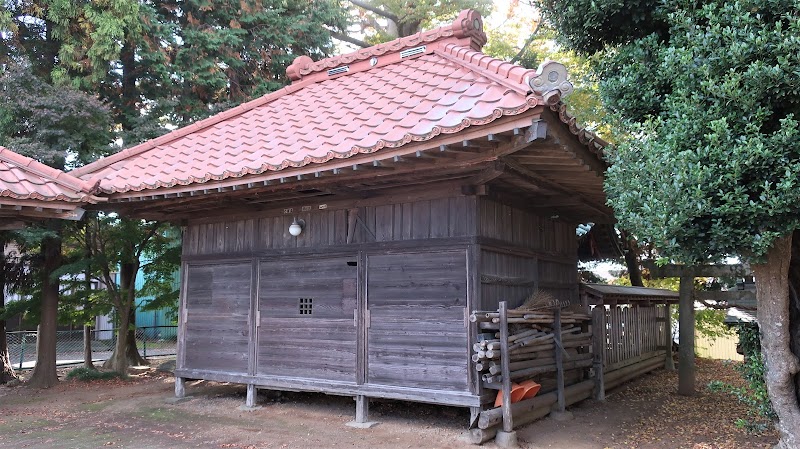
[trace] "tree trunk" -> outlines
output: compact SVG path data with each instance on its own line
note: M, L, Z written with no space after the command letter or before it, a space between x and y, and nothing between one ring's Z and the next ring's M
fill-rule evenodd
M789 268L791 259L792 237L788 236L776 240L766 256L766 261L762 264L753 264L752 268L757 284L758 319L760 330L762 352L765 358L766 368L765 378L769 396L778 418L777 427L782 437L778 447L785 449L800 448L800 406L798 402L796 377L800 369L800 362L791 349L790 302Z
M5 320L0 320L0 384L4 384L10 381L18 378L12 366L8 350L6 328L6 324ZM4 282L0 282L0 288L5 292L5 288ZM5 294L3 294L3 301L0 306L4 307L5 301Z
M84 368L94 369L91 332L92 327L88 323L83 326ZM87 296L83 307L84 313L92 308L88 299L92 289L91 276L91 270L88 265L84 272L84 289ZM87 261L91 259L92 255L90 234L91 236L91 221L87 215L84 220L84 230L86 237L85 257ZM84 316L85 319L89 318Z
M140 114L138 89L136 85L137 77L137 73L135 53L135 44L130 41L130 36L127 36L121 50L120 57L122 75L121 78L121 92L122 106L120 110L119 122L122 126L123 130L128 131L133 128L133 122L136 116Z
M0 384L4 384L10 381L18 378L11 363L7 345L6 329L4 320L0 320Z
M638 244L634 239L630 238L627 232L623 230L619 230L620 235L619 235L623 248L623 256L629 275L630 281L632 286L644 287L642 274L639 259L639 248Z
M6 321L0 318L0 384L4 384L10 381L18 378L14 370L10 360L10 356L8 350L6 328ZM0 269L0 292L2 292L2 302L0 302L0 309L5 308L5 286L7 262L5 252L6 241L0 240L0 251L2 251L2 261L3 265Z
M86 324L83 329L84 356L84 367L94 369L92 349L91 338L91 331L92 327Z
M129 334L128 328L130 324L129 320L130 314L130 308L124 306L116 311L119 318L119 326L117 334L117 338L113 352L111 356L102 366L109 369L122 375L126 375L129 365L126 348L128 344Z
M131 307L129 314L129 333L126 351L128 362L130 366L140 366L148 364L147 360L142 357L138 351L136 336L136 311L135 307Z
M117 341L111 357L105 362L103 366L121 374L126 374L129 366L143 365L147 362L139 355L135 337L135 276L138 269L138 264L122 263L120 269L120 306L117 311L120 319Z
M37 334L37 355L36 364L29 382L30 386L36 388L48 388L54 386L58 381L56 370L57 321L59 292L59 279L51 279L51 275L61 264L61 241L59 237L42 240L42 252L44 259L42 278L41 316ZM55 223L53 228L60 228L60 224Z

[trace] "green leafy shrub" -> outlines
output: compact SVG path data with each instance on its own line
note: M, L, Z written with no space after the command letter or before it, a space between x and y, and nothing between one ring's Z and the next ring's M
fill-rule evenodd
M66 376L67 379L75 379L87 382L97 380L108 380L123 377L118 374L120 373L105 371L101 371L96 369L83 367L79 367L69 371Z

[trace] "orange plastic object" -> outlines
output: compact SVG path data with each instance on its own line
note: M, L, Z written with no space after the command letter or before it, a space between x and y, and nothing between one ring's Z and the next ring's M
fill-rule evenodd
M540 391L541 385L536 382L532 380L525 380L519 384L524 388L524 393L522 399L528 399L532 398Z
M519 384L513 383L511 389L511 403L519 402L523 397L525 393L525 387ZM501 406L503 402L502 390L498 392L495 402L495 407Z

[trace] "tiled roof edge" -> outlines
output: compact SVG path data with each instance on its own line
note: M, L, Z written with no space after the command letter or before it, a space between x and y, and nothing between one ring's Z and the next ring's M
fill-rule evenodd
M448 43L433 52L467 68L472 69L500 84L516 90L521 93L531 93L540 104L549 106L552 111L557 113L560 119L578 139L602 160L604 159L604 149L609 143L579 125L576 118L568 112L568 108L560 98L572 92L572 86L566 77L566 68L560 63L553 61L545 61L535 70L530 69L486 55L482 52L469 49L454 43ZM558 78L552 81L546 79L547 71L554 71L558 74Z
M168 182L158 182L153 184L143 183L134 186L129 184L124 188L100 188L103 193L109 194L168 188L180 185L201 184L212 181L218 181L233 178L239 178L249 175L259 175L266 172L275 172L291 168L298 168L313 164L322 164L335 159L345 159L362 154L370 154L385 148L398 148L413 142L426 142L440 135L456 133L466 128L474 126L487 125L502 117L519 115L538 105L537 100L529 96L527 100L521 107L510 109L496 109L487 117L472 119L467 119L458 124L451 127L436 126L432 131L424 135L416 135L406 134L401 140L395 141L380 140L370 147L353 146L349 151L339 153L331 151L322 157L306 157L301 161L293 161L285 160L280 164L263 164L258 170L246 169L236 172L225 171L222 175L213 175L207 174L203 177L190 176L183 179L174 178Z
M186 136L193 133L214 125L276 100L283 96L301 89L304 84L286 86L276 91L250 101L205 119L178 129L154 139L142 143L73 170L67 173L75 177L84 178L97 172L115 163ZM89 182L96 184L101 180L89 178Z
M79 201L94 203L106 200L92 195L93 191L98 187L99 182L88 182L57 169L15 152L7 148L0 146L0 160L17 166L26 171L55 183L67 189L75 191ZM0 195L20 199L26 199L30 198L42 200L63 201L76 201L76 198L70 198L63 195L58 195L55 197L48 197L35 193L28 195L19 195L9 191L3 191Z
M466 63L479 69L481 74L488 77L494 81L525 92L529 92L532 90L528 83L529 81L537 76L537 71L532 69L528 69L524 67L492 57L481 52L452 43L449 43L442 46L436 53L462 64Z
M469 9L461 12L453 23L431 30L421 32L410 36L404 37L353 52L316 61L305 55L297 57L287 69L287 76L294 82L300 82L306 76L319 72L390 53L396 53L404 50L439 41L443 39L452 37L469 42L469 47L476 51L480 50L487 41L487 37L483 30L483 21L479 12Z
M568 107L562 102L550 106L551 110L558 114L560 121L568 126L569 131L578 138L581 143L585 145L601 160L605 163L605 148L610 144L592 132L587 130L579 125L576 118L568 112Z

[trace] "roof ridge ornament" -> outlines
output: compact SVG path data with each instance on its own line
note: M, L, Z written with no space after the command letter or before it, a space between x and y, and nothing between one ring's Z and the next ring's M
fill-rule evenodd
M565 97L573 92L573 85L568 79L568 74L565 66L558 62L550 60L546 60L539 65L536 71L537 76L527 81L533 92L542 97L545 103L551 106L559 103L563 97Z

